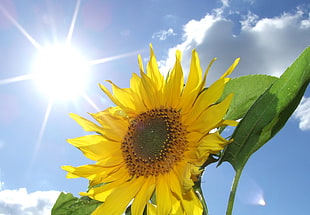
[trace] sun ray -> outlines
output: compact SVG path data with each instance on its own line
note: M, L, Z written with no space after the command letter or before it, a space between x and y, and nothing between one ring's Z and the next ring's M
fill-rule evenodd
M94 100L90 100L92 99L83 91L82 91L81 95L94 109L98 112L100 112L101 111L99 107L92 101Z
M117 56L108 57L100 59L93 60L89 61L88 62L89 65L94 65L103 63L111 61L116 60L123 58L129 57L131 56L135 56L144 51L142 50L137 50L137 51L125 53L126 54L115 55Z
M71 42L72 36L76 21L78 13L80 6L80 2L82 1L78 0L77 0L73 16L71 23L70 28L68 32L68 34L66 40L66 44L70 44Z
M41 45L24 29L11 15L0 3L0 11L14 24L17 28L31 43L35 48L39 50L40 48L41 50Z
M12 83L21 81L28 80L33 78L32 75L26 74L28 75L23 75L11 78L5 79L0 80L0 85L2 85Z
M51 111L52 107L54 103L54 99L51 97L48 101L47 107L45 111L44 117L42 123L39 134L37 138L33 152L33 154L31 158L30 163L28 167L27 173L27 177L30 174L34 164L35 164L37 156L39 152L42 142L43 137L45 132L46 127Z
M36 161L36 159L38 155L42 142L42 139L45 132L46 127L51 111L54 101L52 98L50 98L47 105L42 123L39 134L36 141L32 156L30 160L29 165L27 169L27 172L26 177L29 177Z
M42 139L43 138L46 127L51 111L52 107L54 103L54 99L51 97L48 102L48 103L44 116L40 130L36 144L34 152L34 157L36 157L36 153L37 155L39 149L41 145Z

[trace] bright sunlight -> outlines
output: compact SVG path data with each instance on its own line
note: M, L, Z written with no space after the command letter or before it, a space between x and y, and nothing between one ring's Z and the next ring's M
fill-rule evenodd
M68 45L54 45L44 48L40 49L36 58L34 62L33 73L32 72L33 78L42 91L54 99L74 99L82 93L81 90L83 90L87 83L88 66L87 62L84 58L77 50L72 47Z

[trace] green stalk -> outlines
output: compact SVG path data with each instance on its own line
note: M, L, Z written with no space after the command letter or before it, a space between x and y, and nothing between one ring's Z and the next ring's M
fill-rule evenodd
M197 196L198 196L199 199L202 204L203 208L203 215L208 215L208 210L206 202L202 192L201 185L201 183L196 183L194 188ZM201 182L200 179L199 182Z
M227 207L226 214L227 215L232 215L232 213L235 197L236 192L239 181L243 168L244 167L242 167L237 170L236 171L232 186L230 193L230 194Z

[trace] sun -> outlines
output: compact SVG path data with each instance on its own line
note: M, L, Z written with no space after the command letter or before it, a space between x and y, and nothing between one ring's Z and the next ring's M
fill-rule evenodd
M86 86L88 77L87 77L89 70L87 61L84 56L81 55L78 50L71 46L66 44L63 45L59 44L52 44L54 45L47 46L40 49L33 63L33 68L32 77L42 92L43 92L53 99L73 99L80 95Z

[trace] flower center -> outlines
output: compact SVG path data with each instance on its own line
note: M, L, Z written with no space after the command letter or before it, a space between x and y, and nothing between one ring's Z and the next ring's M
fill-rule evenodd
M133 147L134 151L144 159L152 158L153 159L159 156L162 150L164 150L166 141L167 139L167 124L164 119L160 118L152 118L150 119L143 120L139 119L140 120L135 123L135 133L133 137L134 143Z
M170 171L177 162L183 159L183 154L187 147L186 131L180 120L180 113L171 108L160 108L158 109L153 109L140 114L131 121L121 147L126 164L127 167L131 175L144 176L164 174Z

